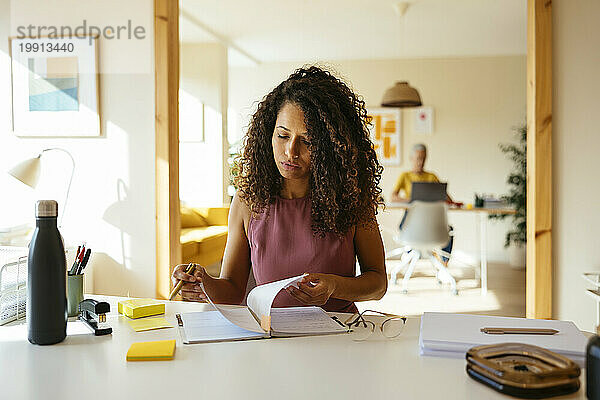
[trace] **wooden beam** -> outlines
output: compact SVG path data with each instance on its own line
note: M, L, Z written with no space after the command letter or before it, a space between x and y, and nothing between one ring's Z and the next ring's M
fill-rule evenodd
M155 110L156 126L155 139L156 161L155 165L156 175L156 297L162 299L167 298L171 287L170 277L173 267L181 261L180 230L179 172L178 98L179 82L179 1L167 0L154 0L155 14Z
M526 315L530 318L552 318L552 281L553 277L552 260L552 104L552 0L528 0L527 55L527 180L527 257L526 286Z

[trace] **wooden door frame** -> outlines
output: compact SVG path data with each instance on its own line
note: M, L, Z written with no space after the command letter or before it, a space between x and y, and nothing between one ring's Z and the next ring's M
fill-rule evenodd
M178 123L179 115L178 102L179 80L179 0L154 0L155 78L155 188L156 210L156 297L160 299L168 298L171 287L170 277L173 266L179 264L181 259L180 230L179 173L179 128Z
M526 317L552 319L553 270L552 261L552 212L553 208L552 193L553 188L552 180L552 0L528 0L527 7L527 183L527 251L526 274Z
M552 318L552 281L553 277L552 260L552 5L551 0L527 0L527 126L528 130L527 173L527 241L526 316L532 318ZM155 30L156 144L156 298L166 298L171 287L169 276L173 266L181 261L180 241L179 178L178 103L179 73L179 2L171 0L155 0Z

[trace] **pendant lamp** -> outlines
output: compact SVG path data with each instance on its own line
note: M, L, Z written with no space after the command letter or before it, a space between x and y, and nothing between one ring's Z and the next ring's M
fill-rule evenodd
M382 107L417 107L423 105L419 94L417 90L409 85L405 80L397 83L392 87L387 89L383 96L382 103L381 102Z

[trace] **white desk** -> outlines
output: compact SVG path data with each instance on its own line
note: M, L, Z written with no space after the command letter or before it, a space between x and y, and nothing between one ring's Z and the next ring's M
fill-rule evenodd
M4 399L58 399L62 400L113 399L304 399L510 399L467 377L465 370L465 360L418 356L419 318L410 318L400 338L391 340L380 337L366 342L354 342L346 335L297 338L286 338L211 344L182 345L177 328L135 333L126 322L127 318L116 314L118 297L92 297L110 301L112 313L107 317L114 330L112 335L96 337L86 331L81 322L69 322L68 331L81 330L84 334L68 336L64 342L50 346L31 345L27 340L26 324L0 327L0 397ZM177 339L177 347L174 361L127 362L124 357L132 342ZM205 305L167 301L166 319L175 325L174 313L202 310ZM561 398L584 399L585 387L582 378L582 388L575 394Z
M479 245L480 249L480 266L479 275L481 286L481 295L485 296L488 290L487 263L487 228L488 216L492 214L503 214L512 215L516 213L515 209L507 208L476 208L450 207L447 209L452 212L460 212L473 213L477 215L479 224L479 229L480 241ZM395 209L407 210L410 206L406 203L390 203L385 207L392 210Z

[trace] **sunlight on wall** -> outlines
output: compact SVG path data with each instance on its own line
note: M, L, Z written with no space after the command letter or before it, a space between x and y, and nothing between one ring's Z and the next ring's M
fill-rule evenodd
M228 127L227 133L228 135L228 141L231 145L236 148L240 146L235 146L236 143L240 143L244 136L247 131L248 124L242 125L243 118L241 113L233 107L228 107L227 121Z
M205 129L203 142L186 142L180 143L180 198L186 205L220 205L222 201L222 188L221 169L222 159L220 150L222 130L222 115L212 107L204 105L204 123ZM187 114L179 116L186 126L193 126L196 116ZM186 93L186 97L191 97L193 104L201 104L199 100Z
M0 96L0 132L2 133L10 131L11 127L11 105L10 86L8 86L6 93L2 96ZM7 52L0 49L0 77L6 77L1 79L6 79L8 84L9 83L8 79L10 79L10 58ZM0 86L2 83L0 80Z
M181 126L197 132L197 116L188 114L194 107L198 108L198 104L204 104L204 141L190 143L180 142L180 197L183 203L193 206L221 206L223 202L224 183L223 174L223 144L227 118L227 49L220 43L182 43L180 49L180 61L181 75L179 91L184 102L182 109L186 115L180 115ZM189 135L184 132L184 137Z
M113 185L114 190L109 193L111 199L115 201L106 208L100 208L95 218L101 219L111 225L104 224L103 229L106 229L106 234L102 244L104 252L116 262L124 265L126 269L131 269L127 261L130 257L130 248L126 243L126 239L134 232L136 222L134 218L130 215L129 210L134 207L129 192L128 184L129 176L129 166L127 161L129 156L129 146L126 132L118 126L110 121L107 121L107 130L117 142L116 148L120 150L114 153L115 159L106 165L107 171L111 176L120 176Z
M191 142L202 142L204 139L204 106L202 101L189 93L185 90L180 88L179 93L179 141L188 143Z
M22 221L34 223L34 203L37 198L56 198L59 202L63 201L70 168L68 158L58 152L45 154L43 162L49 169L43 172L37 190L31 190L3 172L23 159L35 156L44 148L59 147L69 151L75 159L76 168L62 229L66 244L76 246L82 241L86 241L93 251L86 273L86 290L104 294L146 297L155 296L155 144L153 27L154 13L153 3L146 0L132 0L115 7L107 7L107 2L93 2L83 7L68 7L74 1L45 3L38 0L12 2L15 7L9 7L7 2L0 2L0 93L6 94L0 97L0 189L0 225L14 225ZM121 41L99 38L100 105L102 124L102 136L90 138L20 138L11 133L10 113L11 107L10 91L11 85L10 62L8 55L8 40L15 25L62 25L77 26L85 18L89 24L100 26L119 24L123 20L132 19L133 24L146 26L146 39ZM117 3L111 0L108 5Z

